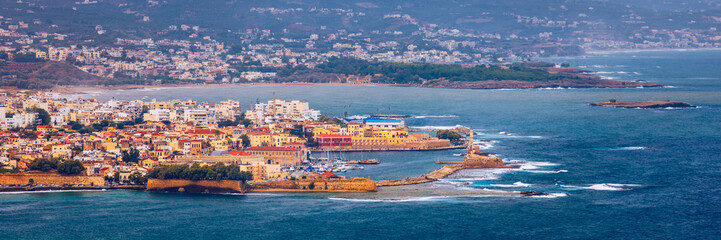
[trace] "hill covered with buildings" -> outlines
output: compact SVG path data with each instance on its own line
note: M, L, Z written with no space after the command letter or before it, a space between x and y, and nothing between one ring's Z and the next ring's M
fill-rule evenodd
M57 84L77 84L222 83L288 81L275 77L295 68L313 69L319 65L326 65L331 58L355 58L381 65L385 62L435 64L461 64L465 66L496 65L535 61L538 57L578 55L590 50L680 48L713 48L721 46L721 33L716 30L721 20L721 4L711 0L649 2L644 0L620 1L557 0L551 1L393 1L255 1L155 1L121 0L54 1L44 0L19 1L1 0L0 12L0 62L52 61L69 64L98 78L76 73L70 69L59 71ZM25 75L6 73L21 82L3 81L5 85L41 88L56 84L51 78L43 77L48 84L30 84L39 74L29 72ZM392 78L391 82L407 82L411 79L434 79L421 76L423 72L390 76L382 70L370 74L381 74ZM524 80L529 72L509 71L487 68L506 76L505 80ZM311 81L325 81L334 78L327 70L314 72ZM22 72L32 67L5 64ZM439 77L450 80L464 78L452 74ZM417 70L411 65L400 68ZM535 78L546 74L533 74Z

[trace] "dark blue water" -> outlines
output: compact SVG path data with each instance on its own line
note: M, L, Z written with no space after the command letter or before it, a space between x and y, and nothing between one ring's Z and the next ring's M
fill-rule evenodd
M622 80L642 79L672 87L653 89L472 90L360 86L328 86L184 88L119 91L85 94L101 99L191 99L214 102L229 99L239 100L245 106L256 99L269 100L276 91L278 98L309 101L313 107L329 115L387 113L409 114L420 117L406 120L410 126L470 126L482 132L481 138L493 141L487 150L511 162L523 164L523 169L508 172L488 170L466 172L446 181L403 189L383 189L378 193L346 194L193 195L149 193L128 191L0 194L0 238L10 239L143 238L249 238L253 239L380 238L468 239L487 238L595 238L717 238L721 231L721 78L721 51L692 51L688 52L650 52L605 54L579 58L549 59L555 62L566 62ZM378 179L418 176L438 168L433 162L460 160L454 151L363 153L364 157L377 157L383 164L347 172L347 176L369 176ZM684 101L701 107L694 109L672 109L650 110L589 107L589 103L613 99L621 101L652 100ZM550 198L527 198L502 196L522 189L555 193Z

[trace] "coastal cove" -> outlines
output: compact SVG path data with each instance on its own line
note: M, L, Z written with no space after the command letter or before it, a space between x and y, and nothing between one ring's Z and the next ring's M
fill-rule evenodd
M479 90L376 86L259 86L179 87L100 91L66 95L72 97L127 100L136 99L150 100L193 99L197 101L218 102L230 99L238 100L245 110L251 101L271 99L274 91L281 99L306 101L329 116L364 114L407 114L406 125L421 129L449 129L459 125L473 128L477 132L476 143L481 149L520 167L512 169L465 169L434 182L403 186L379 187L376 193L283 193L211 194L154 193L141 191L88 191L0 193L0 222L13 224L0 224L1 238L16 239L139 238L158 239L225 238L308 239L337 237L355 239L382 238L406 239L541 238L701 238L720 234L721 192L717 182L721 177L721 141L721 68L721 51L691 51L686 52L653 52L607 53L582 57L547 60L593 71L599 75L625 81L644 80L666 86L661 88ZM439 162L459 162L465 149L435 151L344 152L348 159L377 158L381 163L345 173L345 177L370 177L375 181L418 177L443 167ZM629 101L666 100L690 103L698 108L674 109L626 109L593 107L588 104L610 100ZM520 191L539 191L551 196L517 197ZM72 228L83 225L82 231Z

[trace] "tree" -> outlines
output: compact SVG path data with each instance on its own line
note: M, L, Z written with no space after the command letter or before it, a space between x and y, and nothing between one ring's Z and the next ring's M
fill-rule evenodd
M234 121L228 120L223 120L225 121L218 122L218 126L220 127L237 126L239 124L239 120Z
M71 121L67 124L70 125L72 130L79 130L83 128L83 125L75 121Z
M139 150L135 149L136 148L131 148L129 151L127 150L122 151L122 161L130 163L138 163L138 162L140 159L140 154Z
M452 141L456 141L460 139L461 137L461 135L453 131L449 130L440 130L436 132L436 137L438 137L440 139L448 139Z
M240 122L242 122L243 126L247 127L252 124L252 121L248 119L244 119Z
M30 111L38 113L37 119L38 118L40 121L40 125L49 125L50 123L51 118L48 112L45 110L41 108L34 108Z
M14 59L15 62L42 62L45 60L37 58L35 53L31 52L29 53L24 53L16 54L13 59Z
M245 134L244 134L240 136L241 140L241 143L244 148L246 148L250 146L251 144L249 137Z
M34 170L46 172L56 169L57 169L58 163L59 161L56 159L50 159L41 158L33 160L31 162L27 164L27 165L30 170Z
M144 176L138 172L135 172L130 175L129 174L128 181L132 184L139 184L143 185L147 184L148 177Z
M309 138L306 142L306 144L305 142L306 147L315 148L313 147L318 147L319 145L320 144L313 139L314 138Z
M76 160L66 160L59 164L57 168L58 173L62 175L77 175L84 172L86 169L80 161Z
M288 132L292 135L295 135L301 138L304 138L303 129L303 125L295 125L293 126L295 127Z
M157 179L180 179L197 181L198 180L239 180L243 182L254 179L252 177L252 173L245 171L240 171L239 165L225 165L220 163L210 166L201 166L197 164L190 166L186 164L182 165L163 166L157 167L150 171L147 175L148 178Z

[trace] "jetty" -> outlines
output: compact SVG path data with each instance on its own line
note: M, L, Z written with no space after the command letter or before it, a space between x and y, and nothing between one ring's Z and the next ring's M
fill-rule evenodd
M343 147L323 148L315 148L310 150L313 152L324 152L328 151L339 152L362 152L383 151L381 152L390 151L434 151L449 150L462 149L467 147L463 145L452 145L450 146L439 147L425 148L402 148L386 147L364 148Z
M469 143L468 147L468 151L463 161L461 162L436 162L442 164L453 164L444 166L441 168L423 176L414 178L410 178L389 180L377 181L375 182L377 187L392 186L408 185L432 182L446 177L460 170L467 169L498 168L515 168L515 166L505 165L500 158L489 156L488 153L481 152L479 147ZM469 142L473 143L473 130L469 130Z

